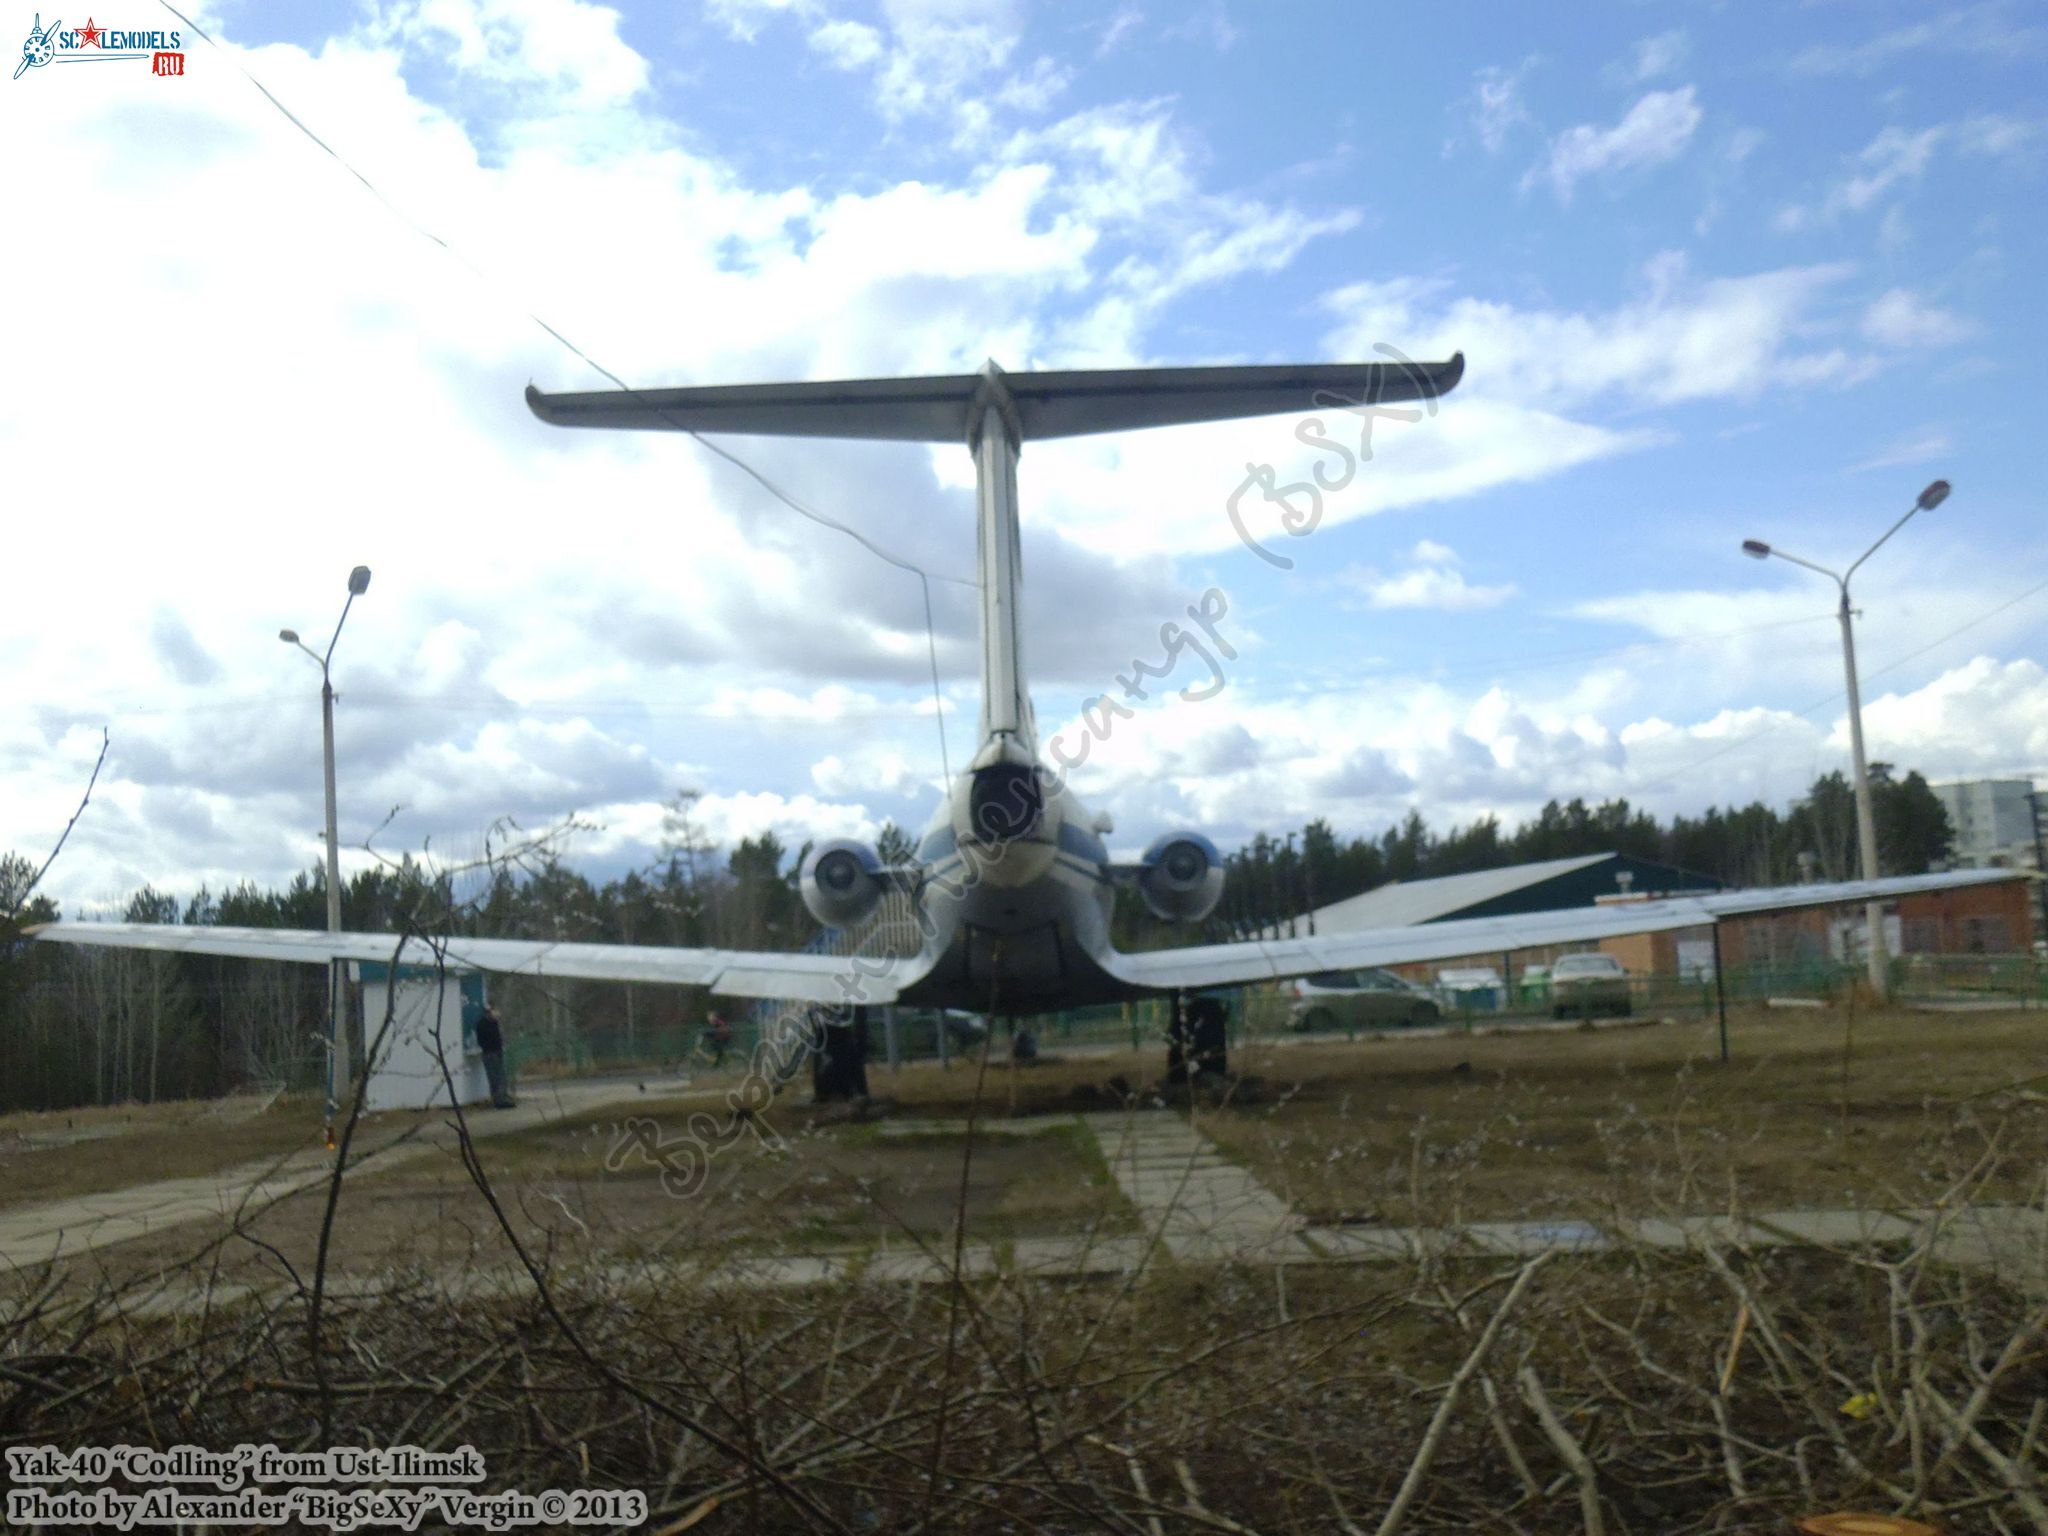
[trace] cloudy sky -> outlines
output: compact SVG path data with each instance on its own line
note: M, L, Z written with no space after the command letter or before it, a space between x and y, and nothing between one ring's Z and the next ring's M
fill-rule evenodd
M943 762L919 580L793 511L687 437L552 430L529 416L521 389L604 386L535 316L636 385L1039 368L1467 355L1466 381L1432 418L1323 421L1325 439L1373 450L1298 538L1256 493L1237 512L1284 570L1239 543L1230 503L1257 465L1289 484L1341 465L1284 419L1030 446L1022 462L1029 660L1041 725L1064 730L1210 588L1225 594L1223 687L1191 653L1074 778L1132 846L1167 826L1202 826L1227 843L1324 814L1344 832L1374 832L1416 805L1435 822L1527 815L1548 796L1627 796L1662 813L1793 793L1847 756L1832 586L1790 564L1742 559L1745 536L1845 566L1941 475L1955 496L1905 528L1856 578L1871 753L1944 777L2048 767L2048 532L2039 473L2048 225L2048 24L2031 4L1822 0L1769 13L1701 3L1415 8L966 0L694 0L613 8L571 0L207 3L190 12L212 43L148 0L129 0L98 26L184 30L182 78L116 59L28 68L0 89L15 188L0 259L11 301L0 395L6 585L0 627L0 846L41 857L64 825L107 730L108 768L51 881L70 912L133 890L280 881L317 859L320 819L318 670L277 629L326 641L357 562L376 572L335 653L343 843L464 854L496 818L591 820L574 856L597 874L646 857L672 794L694 788L713 836L859 834L931 814ZM930 572L950 761L962 761L975 714L970 467L964 450L729 439L777 487ZM72 9L9 4L10 41Z

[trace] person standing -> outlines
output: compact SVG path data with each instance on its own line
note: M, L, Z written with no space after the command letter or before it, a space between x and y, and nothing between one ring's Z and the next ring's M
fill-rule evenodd
M720 1068L732 1044L734 1033L732 1025L718 1011L714 1010L709 1015L708 1026L705 1032L704 1042L711 1054L713 1069Z
M487 1004L476 1025L475 1036L486 1074L493 1108L514 1108L506 1077L502 1023L493 1006Z

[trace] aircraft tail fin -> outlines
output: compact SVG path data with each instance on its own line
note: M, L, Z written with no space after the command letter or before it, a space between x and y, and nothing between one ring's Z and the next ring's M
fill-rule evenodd
M1444 362L1420 363L1404 359L1373 363L1058 371L1002 373L1020 442L1275 414L1434 399L1455 387L1463 373L1462 353ZM915 378L552 393L528 386L527 402L536 416L553 425L929 442L967 442L979 428L985 373Z
M1351 409L1437 399L1463 376L1463 354L1435 363L1417 363L1382 347L1390 361L1342 364L1153 368L1009 373L990 362L976 375L564 393L527 388L528 407L543 421L560 426L963 443L977 463L982 656L981 744L974 771L1005 773L1036 761L1035 729L1022 653L1020 541L1017 514L1017 458L1027 441L1297 412Z

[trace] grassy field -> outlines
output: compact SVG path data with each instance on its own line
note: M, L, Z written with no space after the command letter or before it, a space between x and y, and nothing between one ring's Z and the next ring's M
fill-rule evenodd
M1233 1066L1264 1077L1263 1102L1205 1115L1204 1129L1311 1219L1405 1222L1663 1209L1699 1211L1866 1204L1926 1205L1984 1159L1990 1192L2006 1198L2038 1199L2048 1156L2048 1099L2036 1093L2048 1068L2048 1013L1929 1013L1759 1009L1730 1014L1730 1062L1720 1063L1715 1021L1653 1024L1627 1029L1302 1046L1244 1054Z
M1202 1129L1312 1223L1423 1223L1470 1219L1853 1205L1925 1206L1980 1163L1990 1197L2038 1199L2048 1156L2048 1098L2026 1082L2048 1071L2048 1014L1752 1010L1731 1016L1731 1063L1721 1064L1712 1020L1611 1029L1254 1046L1234 1053L1233 1068L1258 1080L1242 1101L1196 1111ZM1187 1113L1157 1106L1161 1052L1075 1055L1026 1067L927 1064L873 1075L879 1102L856 1124L793 1093L766 1112L775 1145L749 1135L714 1161L707 1186L687 1199L671 1197L651 1160L630 1154L607 1161L621 1115L645 1109L668 1136L706 1103L630 1106L478 1143L482 1160L526 1238L622 1255L853 1249L943 1236L956 1210L968 1113L994 1130L1012 1117L1120 1110L1132 1095L1145 1113ZM0 1154L9 1203L234 1166L317 1144L317 1104L279 1102L262 1113L206 1113L189 1106L137 1113L124 1135ZM1076 1124L1034 1135L978 1137L966 1197L972 1235L988 1239L1134 1226L1090 1136ZM339 1216L345 1267L504 1259L503 1239L451 1151L350 1179ZM251 1230L297 1265L310 1260L321 1214L319 1195L299 1195L263 1216ZM116 1249L123 1268L169 1261L201 1234L187 1229ZM367 1140L392 1139L420 1117L381 1115L368 1124ZM913 1136L883 1134L888 1120L932 1127Z

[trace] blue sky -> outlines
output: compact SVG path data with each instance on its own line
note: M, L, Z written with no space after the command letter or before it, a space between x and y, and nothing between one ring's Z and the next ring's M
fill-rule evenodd
M1663 814L1758 796L1780 802L1847 758L1831 588L1789 564L1742 559L1743 537L1846 565L1939 475L1957 487L1857 575L1871 752L1941 777L2048 769L2048 553L2039 486L2048 24L2024 4L1376 8L750 0L614 8L557 0L412 0L378 6L211 4L176 80L131 67L30 69L0 90L16 163L39 167L31 218L0 259L21 306L0 425L24 589L0 618L0 845L37 851L63 826L106 726L110 768L55 881L67 904L289 874L318 848L318 679L274 634L329 624L351 564L378 571L337 652L345 842L463 853L496 817L590 820L575 857L608 871L651 855L669 796L693 788L714 834L858 835L931 813L940 763L917 582L792 513L685 440L554 432L525 413L520 389L602 384L527 318L537 313L636 384L1017 368L1467 355L1467 380L1432 419L1377 424L1373 457L1303 540L1264 530L1295 567L1275 571L1238 545L1224 505L1253 463L1299 480L1315 461L1285 419L1032 446L1022 464L1033 692L1050 735L1208 588L1225 592L1238 655L1214 699L1153 699L1074 780L1133 843L1182 825L1234 840L1325 814L1344 832L1374 832L1416 805L1436 823L1528 815L1549 796L1627 796ZM728 445L790 491L941 576L972 566L965 453L739 439ZM939 581L937 642L955 763L974 716L972 606ZM246 69L377 187L374 197L262 99ZM101 26L175 24L139 3Z

